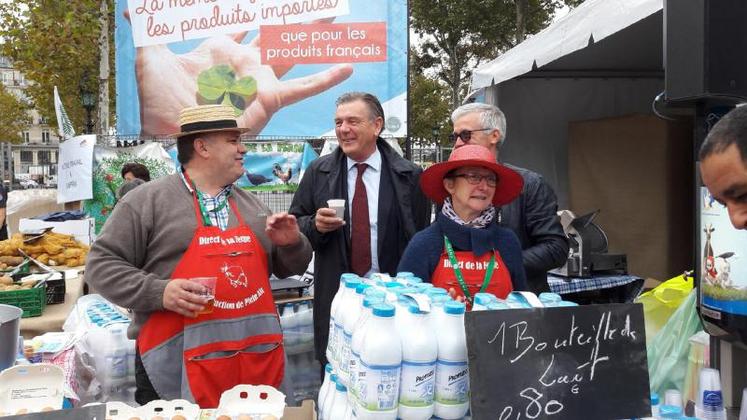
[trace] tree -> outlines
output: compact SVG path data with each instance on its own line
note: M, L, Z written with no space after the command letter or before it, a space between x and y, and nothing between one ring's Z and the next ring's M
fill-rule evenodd
M4 42L0 47L0 53L11 59L15 68L22 72L30 83L25 92L31 103L41 115L48 118L52 125L56 125L53 98L53 86L57 86L67 113L78 132L84 132L86 113L81 102L81 91L96 93L98 89L99 59L99 12L101 4L99 0L77 0L68 2L55 0L15 0L0 3L0 35ZM110 48L109 60L112 64L114 48ZM113 10L113 0L102 0L109 2L108 10ZM109 12L110 29L114 16ZM110 74L110 90L115 85Z
M409 96L411 100L409 129L410 135L414 142L420 145L433 145L433 131L434 127L438 129L438 140L442 145L451 131L449 123L450 111L450 106L447 100L448 94L448 89L438 81L421 74L415 74L410 80Z
M517 39L523 39L526 33L535 33L547 26L550 22L555 10L563 4L576 5L581 0L465 0L461 1L445 0L410 0L411 26L423 40L411 58L416 72L433 72L438 80L442 81L449 89L450 104L452 109L459 106L467 92L471 70L486 60L495 58L501 53L516 45Z
M23 100L17 97L12 93L8 91L4 85L0 84L0 140L18 144L22 142L21 132L29 125L28 107Z

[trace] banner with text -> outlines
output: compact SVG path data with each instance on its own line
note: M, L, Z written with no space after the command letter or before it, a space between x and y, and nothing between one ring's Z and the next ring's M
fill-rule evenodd
M365 91L377 96L386 110L384 136L406 136L406 103L408 32L406 0L375 2L354 0L116 0L116 29L117 129L120 134L163 135L178 132L178 114L181 109L199 104L222 103L233 107L240 126L251 128L249 135L294 136L322 137L334 134L335 101L341 94L351 91Z
M92 176L93 156L94 146L96 142L96 135L82 135L67 140L59 144L57 203L65 203L75 201L84 200L92 198Z

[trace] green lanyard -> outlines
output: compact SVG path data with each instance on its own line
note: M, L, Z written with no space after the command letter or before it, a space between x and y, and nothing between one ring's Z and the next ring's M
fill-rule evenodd
M228 192L226 198L219 206L212 210L208 211L205 207L203 201L203 194L197 188L193 181L187 176L186 178L194 191L196 192L198 204L203 222L204 226L212 226L212 223L209 217L208 212L217 213L226 207L231 191Z
M461 271L458 266L458 263L451 243L444 234L444 245L453 268L455 275L464 294L468 302L472 304L473 298L469 291ZM495 266L495 253L493 252L484 277L483 283L480 289L480 292L484 292L487 288L490 282Z

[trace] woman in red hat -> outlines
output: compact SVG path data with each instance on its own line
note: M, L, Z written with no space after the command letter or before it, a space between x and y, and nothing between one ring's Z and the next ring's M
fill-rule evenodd
M521 247L517 237L511 230L501 227L495 222L499 216L497 208L512 201L520 194L523 184L522 177L516 172L496 162L494 157L486 147L475 145L465 145L453 151L448 161L431 166L421 175L420 184L425 195L443 207L433 224L415 235L404 251L398 270L411 272L426 281L430 280L436 286L449 290L453 297L466 300L470 304L475 293L486 292L503 299L512 290L526 290L526 279L521 256Z

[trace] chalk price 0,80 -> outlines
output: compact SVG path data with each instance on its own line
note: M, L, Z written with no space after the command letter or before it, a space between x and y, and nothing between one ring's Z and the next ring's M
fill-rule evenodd
M550 416L561 412L565 408L563 404L556 400L551 400L544 402L542 394L532 387L529 387L520 392L519 395L528 401L523 413L520 409L514 413L514 406L506 406L500 414L499 420L517 420L525 418L530 419L535 419L543 416Z

